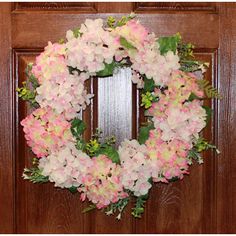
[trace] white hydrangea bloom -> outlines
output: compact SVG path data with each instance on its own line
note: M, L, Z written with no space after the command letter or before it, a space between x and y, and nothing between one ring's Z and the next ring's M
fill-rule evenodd
M141 145L136 141L138 140L132 140L130 141L126 139L121 144L118 151L120 156L121 163L122 169L122 183L125 189L130 189L128 190L133 191L135 196L139 196L147 194L149 189L151 188L151 184L149 182L151 175L150 162L147 157L146 153L146 149L145 145Z
M88 169L92 166L92 162L89 156L83 152L75 148L75 144L69 141L66 146L61 149L57 152L53 153L50 155L39 160L39 168L42 169L42 174L49 177L50 182L55 182L55 187L68 188L73 186L77 187L80 186L82 182L82 178L85 176L88 171Z

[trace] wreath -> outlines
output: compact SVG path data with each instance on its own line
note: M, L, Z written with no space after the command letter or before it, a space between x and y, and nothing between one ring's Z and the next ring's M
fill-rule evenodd
M150 33L140 22L134 19L134 13L119 20L109 17L105 26L102 19L88 19L78 28L66 32L66 39L53 44L49 42L45 49L36 59L34 64L29 64L26 70L27 78L22 87L17 89L20 98L27 101L36 109L21 122L28 145L36 156L32 162L32 167L24 169L23 177L34 183L54 182L56 187L69 189L73 193L79 193L82 201L87 199L92 203L83 212L97 208L103 209L107 215L116 214L118 220L130 200L134 203L132 215L139 218L144 211L144 205L148 198L149 191L155 182L168 183L182 178L189 173L189 167L195 160L199 164L203 162L201 152L208 149L214 149L218 152L215 146L209 143L200 134L210 118L211 109L203 104L205 99L220 98L219 94L204 77L204 73L209 65L194 58L192 44L183 42L179 33L168 37L156 37L154 33ZM129 67L132 72L131 80L140 90L141 105L145 110L146 121L139 129L138 139L124 140L116 151L114 147L115 137L107 137L103 143L101 139L101 131L97 129L88 142L84 140L83 135L86 125L83 120L79 119L79 113L89 105L93 95L86 92L85 81L92 77L101 77L112 76L120 68Z

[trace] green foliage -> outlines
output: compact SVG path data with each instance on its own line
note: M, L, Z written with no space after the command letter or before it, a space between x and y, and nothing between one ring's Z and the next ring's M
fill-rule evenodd
M84 132L86 128L86 124L81 120L77 118L74 118L71 123L71 131L74 137L76 138L80 138L83 133Z
M97 156L101 154L103 154L110 158L111 159L113 163L119 164L120 162L119 155L117 151L114 147L106 145L106 144L102 145L101 145L100 149L97 151L96 151L95 155Z
M72 193L73 193L73 194L78 192L77 187L73 186L67 189Z
M107 214L105 215L111 215L116 214L117 210L119 213L116 218L116 219L120 220L123 212L129 201L129 198L123 198L125 199L120 199L118 202L110 204L106 209L105 213Z
M199 86L203 91L204 89L205 95L209 98L216 98L220 99L222 98L220 94L218 93L217 89L212 86L209 81L204 79L201 79L197 81Z
M203 159L199 152L196 152L198 151L194 148L188 152L188 158L187 156L188 160L188 163L191 164L192 164L193 160L197 161L198 164L202 164L203 163Z
M141 218L141 216L144 212L144 206L148 198L148 194L145 195L137 197L135 206L136 207L132 208L132 215L136 218Z
M36 101L35 102L36 93L37 92L33 91L28 87L27 82L23 81L25 82L22 82L23 87L17 88L16 90L18 93L18 95L22 100L27 101L29 102L32 107L37 107L37 105L38 105Z
M81 120L77 118L74 118L71 123L71 130L72 134L76 139L76 148L79 150L84 150L85 148L85 144L86 146L84 139L83 141L82 135L86 128L86 124Z
M74 37L77 38L81 36L80 28L76 28L72 30L73 32Z
M203 109L205 109L207 115L206 119L206 123L208 123L209 122L211 118L212 110L210 107L206 106L202 106Z
M148 79L145 75L144 78L144 87L143 91L146 92L153 92L155 87L156 87L155 83L153 79Z
M95 209L96 209L96 205L92 204L91 204L83 210L82 213L86 213Z
M137 48L135 47L123 37L120 37L120 44L125 48L129 50L134 50Z
M199 154L203 151L209 150L210 149L215 150L218 155L220 153L216 146L209 143L208 142L208 141L203 138L200 137L199 139L195 141L194 147L189 151L188 156L189 164L192 164L193 159L194 160L198 162L199 164L203 163L203 159L201 155Z
M47 180L49 180L47 176L42 175L42 170L41 170L37 167L34 167L30 168L25 168L23 174L23 178L26 180L28 180L33 183L44 183L49 181Z
M190 43L184 43L180 41L177 48L178 50L178 55L180 59L180 66L181 64L180 70L187 72L192 72L208 68L209 65L210 64L195 60L194 54L193 53L194 45Z
M203 99L199 97L193 93L191 93L188 99L189 103L190 102L196 99L198 100L202 100Z
M208 143L208 141L203 138L199 138L194 146L197 152L201 152L209 149L217 150L216 151L218 154L219 152L216 147L217 146Z
M39 86L39 84L37 78L33 75L32 71L33 63L29 63L26 68L25 72L29 82L34 90L35 89Z
M154 129L154 127L153 123L147 123L149 124L140 128L139 133L138 140L140 144L144 144L149 137L149 131L153 129Z
M180 41L178 44L177 48L178 50L178 55L180 58L180 60L190 59L194 58L193 52L194 46L193 44L189 43L184 43Z
M16 89L16 90L18 93L18 95L22 100L27 101L29 102L32 107L38 107L38 103L35 101L36 93L35 89L39 86L38 82L36 78L31 72L33 63L29 63L31 64L28 64L26 69L25 71L27 78L27 80L23 82L22 83L23 86Z
M146 110L147 109L150 108L152 104L152 102L156 102L157 100L156 96L155 96L151 93L150 92L146 92L146 93L141 94L141 106L144 106Z
M159 48L161 55L163 55L167 53L168 51L172 51L175 54L177 50L177 47L181 39L181 35L178 33L172 36L166 37L162 37L158 38L157 43L158 41L159 47Z
M180 60L180 66L181 64L180 70L187 72L192 72L196 71L201 70L202 67L207 67L207 64L206 64L202 62L197 61L192 59L186 60L182 59L184 60Z
M116 149L112 146L115 142L116 141L114 137L107 138L104 143L102 143L98 140L100 140L101 132L98 128L95 133L91 139L85 146L85 150L90 157L97 156L101 154L105 155L112 160L113 163L115 163L119 164L120 162L119 155Z
M121 27L122 26L126 24L127 22L136 17L137 16L133 13L129 14L131 15L126 16L122 16L122 18L116 22L116 19L114 17L110 16L108 17L107 21L107 25L111 28Z
M114 17L110 16L107 18L107 25L111 28L115 28L115 23L116 21Z
M114 72L114 69L119 66L117 62L113 61L113 62L109 64L105 63L103 64L105 64L105 68L102 70L96 73L97 76L99 77L103 77L112 76Z
M64 44L65 42L66 41L62 38L57 42L60 44Z
M169 180L167 181L171 182L175 182L179 180L179 177L174 177Z
M85 149L86 147L86 151L90 157L95 156L96 154L100 149L100 144L98 140L96 139L92 139L86 144Z

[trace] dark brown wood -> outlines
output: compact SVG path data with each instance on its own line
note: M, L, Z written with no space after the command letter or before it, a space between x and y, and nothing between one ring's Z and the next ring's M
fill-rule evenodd
M0 163L0 230L1 233L10 233L14 231L14 195L15 191L14 184L14 178L15 170L14 165L13 142L14 137L13 134L13 128L12 119L13 113L12 106L14 94L15 93L12 86L12 79L10 71L11 65L11 17L10 19L11 3L1 3L0 18L0 85L1 92L0 95Z
M66 2L16 2L13 7L13 12L16 13L33 11L34 13L37 12L41 12L48 11L53 12L53 11L57 12L61 11L62 12L73 12L88 13L97 12L96 7L96 3L92 2Z
M219 83L218 85L223 96L223 98L219 103L219 111L218 115L219 119L218 128L218 144L221 151L220 158L217 159L217 190L216 194L217 200L217 232L222 233L228 232L229 233L235 233L236 231L236 177L235 172L236 174L236 131L235 127L236 121L236 85L235 81L236 75L235 69L236 53L235 54L236 46L236 34L235 30L236 26L236 4L222 3L220 9L220 35L219 39L220 43L219 51L220 49L219 76Z
M0 93L0 125L1 129L0 136L0 233L7 233L236 233L236 163L235 159L236 123L235 109L236 85L235 81L236 73L234 63L236 59L236 3L169 3L153 2L123 3L119 2L109 3L105 2L47 3L29 3L20 2L16 3L0 3L0 48L1 52L0 75L0 86L3 92ZM65 36L66 30L77 27L87 18L100 18L105 19L110 15L118 18L135 10L138 19L148 28L159 36L164 35L169 35L180 32L185 41L190 41L196 45L195 54L198 59L210 62L210 68L205 76L221 91L223 98L220 102L213 102L214 117L203 135L217 144L222 153L218 156L210 152L205 152L205 165L191 166L191 174L180 181L169 184L158 184L152 189L143 219L133 219L130 215L131 204L120 223L111 217L106 216L103 212L96 211L85 214L80 212L88 203L81 203L78 194L73 195L66 191L54 188L52 184L35 185L23 180L21 177L24 166L30 165L31 152L24 140L22 128L19 123L30 111L29 107L17 98L15 89L25 78L24 71L28 62L34 62L36 56L41 52L48 41L54 42ZM128 72L123 72L113 78L93 78L86 82L87 89L95 94L91 107L85 110L82 115L87 124L85 139L89 139L97 126L105 130L104 135L116 135L118 139L118 144L125 138L137 137L138 125L145 120L139 99L139 94L135 86L131 86L128 77Z
M148 12L146 13L154 12L163 13L175 12L177 13L182 12L186 12L193 13L198 12L205 13L203 12L210 13L216 13L217 9L216 3L212 2L213 3L205 2L189 2L191 3L185 2L137 2L139 3L134 3L134 6L135 12L143 12L141 13Z

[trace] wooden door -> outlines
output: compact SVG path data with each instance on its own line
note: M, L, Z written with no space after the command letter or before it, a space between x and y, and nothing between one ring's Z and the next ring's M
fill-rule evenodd
M5 233L182 233L231 233L236 231L236 144L236 117L235 113L236 95L235 69L236 55L236 4L216 3L150 3L146 2L134 3L95 3L91 2L67 3L0 3L0 86L1 90L0 97L0 202L0 232ZM209 152L205 154L205 165L191 167L191 176L186 176L183 180L169 184L158 184L152 189L143 219L135 219L131 217L128 209L122 220L118 222L115 218L106 216L103 212L94 211L86 214L80 213L86 205L79 202L79 195L74 195L64 190L54 188L52 184L34 185L21 179L23 169L29 162L31 154L26 145L19 122L29 111L25 103L18 100L15 89L25 78L24 71L28 63L33 61L50 39L53 43L63 37L68 29L78 26L87 18L101 18L105 19L110 15L118 17L131 12L135 12L142 23L158 36L170 35L180 31L185 41L190 41L196 45L195 53L197 58L210 62L210 67L206 77L219 89L224 98L219 102L212 102L215 116L205 134L210 139L217 144L221 152L220 156L215 156ZM137 92L135 86L131 86L129 70L123 70L115 77L91 80L87 85L95 94L92 106L82 115L88 126L86 134L87 139L97 125L104 130L104 135L115 134L119 142L126 138L136 137L138 124L141 120L137 98Z

